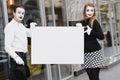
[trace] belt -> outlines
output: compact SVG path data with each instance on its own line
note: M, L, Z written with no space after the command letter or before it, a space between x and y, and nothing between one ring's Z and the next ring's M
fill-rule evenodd
M27 52L22 52L14 51L18 54L23 55L23 56L27 54Z
M26 57L27 53L28 52L21 52L15 51L16 54L20 57ZM12 60L14 59L10 57L10 60Z

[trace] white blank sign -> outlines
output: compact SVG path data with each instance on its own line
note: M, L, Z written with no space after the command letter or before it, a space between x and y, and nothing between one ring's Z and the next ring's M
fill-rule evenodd
M67 27L61 26L63 27L36 27L36 28L32 30L32 46L31 50L32 54L31 59L32 57L32 64L83 64L84 62L84 29L81 27Z

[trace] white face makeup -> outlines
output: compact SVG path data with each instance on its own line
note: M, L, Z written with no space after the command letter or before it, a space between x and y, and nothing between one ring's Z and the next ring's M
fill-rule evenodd
M89 19L90 18L94 15L94 8L89 6L87 6L86 11L86 15Z
M16 21L21 22L23 19L25 14L25 10L22 8L17 8L15 13L14 11L14 18Z

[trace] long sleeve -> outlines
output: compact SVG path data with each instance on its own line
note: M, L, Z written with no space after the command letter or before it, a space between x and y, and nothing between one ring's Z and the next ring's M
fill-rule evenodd
M33 29L34 29L37 24L36 22L31 22L30 24L30 28L26 28L27 36L27 37L31 37L31 33Z
M95 20L93 26L93 28L90 35L92 37L99 38L97 39L103 40L104 39L104 35L100 26L100 25L97 20Z
M104 39L104 35L100 26L100 25L97 20L94 20L93 27L90 33L90 35L87 34L89 33L84 33L84 52L92 52L98 50L102 49L101 48L100 44L99 44L97 39L101 39L100 40ZM82 25L86 27L87 25L90 26L89 19L85 20L83 20L81 21Z
M6 27L4 31L5 35L5 49L8 54L14 59L15 59L15 57L19 56L14 52L16 51L12 48L12 44L14 40L14 33L13 29L12 29L8 27Z
M26 28L26 31L27 37L31 37L31 31L33 31L29 28Z
M8 54L13 58L15 58L17 56L15 52L17 51L22 52L27 52L28 51L27 48L27 37L26 30L23 24L16 22L14 19L9 23L8 24L5 28L4 30L5 36L5 49Z

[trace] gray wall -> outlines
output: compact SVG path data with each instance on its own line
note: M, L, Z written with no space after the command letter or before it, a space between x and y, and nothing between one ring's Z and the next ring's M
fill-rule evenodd
M1 10L0 15L0 51L3 51L4 49L4 20L3 16L4 16L2 11L3 11L2 3L1 0L0 1L0 12Z
M83 9L85 4L89 2L92 2L94 0L65 0L67 13L67 20L70 21L74 21L83 19Z

